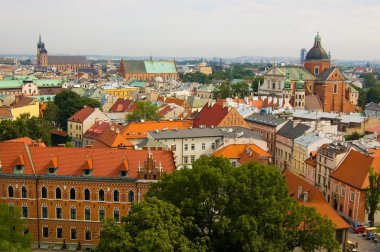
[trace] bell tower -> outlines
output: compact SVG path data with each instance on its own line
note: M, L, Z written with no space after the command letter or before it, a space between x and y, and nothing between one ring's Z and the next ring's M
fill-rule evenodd
M289 72L286 72L286 77L284 82L284 86L283 93L284 104L283 108L287 110L291 110L292 108L292 106L290 104L290 100L292 96L292 90L290 76Z
M46 49L45 50L45 46L41 39L41 34L39 37L39 41L37 45L37 64L38 66L42 66L44 67L48 66L48 53Z
M303 84L304 86L304 82L302 79L302 74L300 71L299 76L299 80L297 81L295 93L295 98L294 107L298 109L304 109L305 107L305 90Z

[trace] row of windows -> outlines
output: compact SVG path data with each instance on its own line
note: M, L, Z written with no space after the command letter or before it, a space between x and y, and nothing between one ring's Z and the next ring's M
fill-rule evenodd
M98 193L98 201L105 201L105 191L101 188ZM119 202L120 200L120 193L118 190L114 190L113 193L113 201L115 202ZM62 191L58 186L55 190L55 199L62 199ZM76 190L73 188L70 189L70 194L69 196L70 200L76 200L77 195L76 194ZM91 196L90 191L88 188L84 189L84 200L91 200ZM42 187L41 192L41 198L46 199L48 198L48 192L46 187ZM8 188L8 197L13 199L14 195L14 189L11 185ZM23 198L27 198L27 189L24 185L21 190L21 197ZM129 190L128 195L128 202L133 202L134 200L134 192Z
M350 195L349 195L351 203L352 202L354 202L355 198L355 194L354 192L349 190ZM341 197L345 197L346 195L346 189L345 187L341 187L340 194ZM335 186L335 193L338 194L339 190L339 186L337 183Z
M183 160L184 164L188 164L189 162L189 157L187 156L182 157L184 158L184 162ZM195 156L190 156L190 163L193 163L195 160Z
M77 229L75 228L71 228L70 231L70 239L73 240L77 240ZM63 237L63 228L61 227L57 227L56 230L56 238L58 239L62 239ZM92 234L90 229L86 229L84 235L84 237L86 241L90 241L92 238ZM49 228L47 227L43 227L42 230L42 234L43 238L49 238L50 233L49 232Z

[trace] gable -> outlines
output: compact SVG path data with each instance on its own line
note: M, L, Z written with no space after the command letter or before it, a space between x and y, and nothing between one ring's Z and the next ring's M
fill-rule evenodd
M342 73L338 70L340 69L335 68L326 79L328 81L345 81L345 78L344 78Z

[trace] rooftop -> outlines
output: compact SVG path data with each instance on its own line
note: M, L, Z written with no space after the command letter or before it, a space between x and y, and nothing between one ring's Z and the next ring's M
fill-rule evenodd
M69 118L68 117L68 121L82 122L88 118L95 110L95 109L90 107L86 107L84 108L83 108L77 112Z
M282 127L281 127L277 134L291 139L295 139L301 136L307 131L310 129L310 126L303 124L300 123L294 126L294 122L293 121L289 121Z
M251 122L268 125L277 127L276 126L280 125L285 122L288 121L282 118L277 118L273 116L267 115L253 114L253 115L246 117L245 120Z

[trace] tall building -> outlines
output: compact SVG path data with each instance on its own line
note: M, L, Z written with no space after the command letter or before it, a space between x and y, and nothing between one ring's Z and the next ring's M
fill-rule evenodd
M165 60L155 60L149 59L151 60L121 60L119 67L119 75L127 80L134 79L141 81L153 81L158 80L163 81L174 80L178 80L179 77L177 71L175 61Z
M306 48L302 48L300 52L300 64L303 65L304 65L304 64L306 57L307 52Z
M41 39L41 36L39 36L39 41L37 44L37 65L41 67L49 67L59 71L73 70L72 71L76 72L81 68L87 68L91 67L90 63L88 62L86 57L84 56L65 56L51 55L49 56L44 43Z

